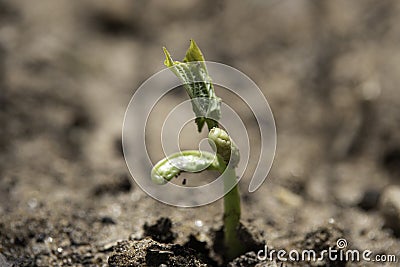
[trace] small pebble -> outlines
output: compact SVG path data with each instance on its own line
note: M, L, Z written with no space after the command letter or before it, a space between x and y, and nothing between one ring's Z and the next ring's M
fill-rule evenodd
M203 226L203 222L200 220L195 220L195 225L198 227L202 227Z
M110 251L112 250L114 246L116 246L118 242L112 241L114 242L110 242L104 245L104 246L99 250L103 252L106 251Z

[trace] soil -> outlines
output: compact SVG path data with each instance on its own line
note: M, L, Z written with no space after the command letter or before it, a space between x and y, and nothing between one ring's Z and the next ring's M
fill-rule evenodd
M0 0L0 266L382 266L377 263L336 260L283 262L275 256L272 261L262 261L256 255L266 244L270 250L313 249L318 252L337 247L337 239L347 239L348 249L371 250L374 254L400 255L399 227L400 223L400 75L400 2L395 0L373 1L258 1L221 0L169 1L44 0L40 1ZM249 168L240 184L243 227L238 231L251 247L250 251L231 261L224 260L221 250L222 201L198 208L186 209L164 205L144 193L132 179L124 160L121 147L121 131L124 114L130 98L143 81L163 68L162 46L166 46L176 58L182 58L191 37L198 43L208 60L228 64L244 72L256 82L268 99L276 120L278 139L275 160L268 179L259 190L251 194L246 190L257 158L252 152ZM259 146L257 127L244 106L241 111L256 151ZM165 107L186 98L180 92L166 96ZM153 160L162 158L160 144L154 142L149 145ZM240 108L242 104L223 92L216 93ZM188 136L182 136L183 145L191 145L195 125ZM154 126L162 124L162 118L155 118Z

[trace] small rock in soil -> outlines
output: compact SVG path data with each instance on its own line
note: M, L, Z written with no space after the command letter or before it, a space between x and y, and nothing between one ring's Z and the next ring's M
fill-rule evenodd
M393 230L394 234L398 237L400 237L400 186L390 186L383 192L380 204L383 215L385 219L385 225L389 228Z

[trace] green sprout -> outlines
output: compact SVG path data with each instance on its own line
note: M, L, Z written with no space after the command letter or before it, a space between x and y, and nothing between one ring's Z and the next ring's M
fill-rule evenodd
M206 151L192 150L178 152L163 159L154 166L151 173L152 181L158 184L165 184L182 172L201 172L205 170L215 170L222 174L225 192L229 191L224 197L224 212L223 219L224 247L226 251L225 258L232 259L240 255L245 252L245 248L238 235L241 211L240 204L240 197L237 182L237 178L235 170L240 160L240 154L237 147L226 131L220 128L218 121L220 118L220 107L221 99L216 96L213 85L208 73L203 55L196 43L192 39L183 62L173 61L168 51L164 47L164 52L166 56L165 64L182 82L192 102L192 107L196 117L195 121L199 132L207 125L209 132L208 139L210 144L216 153L216 155Z

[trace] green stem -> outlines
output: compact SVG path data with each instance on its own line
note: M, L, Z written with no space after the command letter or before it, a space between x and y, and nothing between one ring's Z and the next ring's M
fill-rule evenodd
M241 211L240 202L240 197L237 183L224 197L224 218L223 216L224 224L224 247L226 250L226 257L230 260L245 252L245 248L238 236L238 229L240 222ZM227 167L224 174L224 185L226 190L229 190L236 181L236 177L235 168Z
M237 178L234 166L223 164L218 164L223 168L219 169L220 173L224 175L224 191L228 193L224 197L224 213L223 217L224 227L223 229L224 233L224 248L226 251L225 256L228 260L232 260L245 252L245 247L239 238L238 231L240 224L241 211L240 196L238 186L236 183ZM219 128L218 122L212 127L208 127L210 132L213 127ZM219 156L223 159L222 155ZM229 157L232 155L229 153Z

